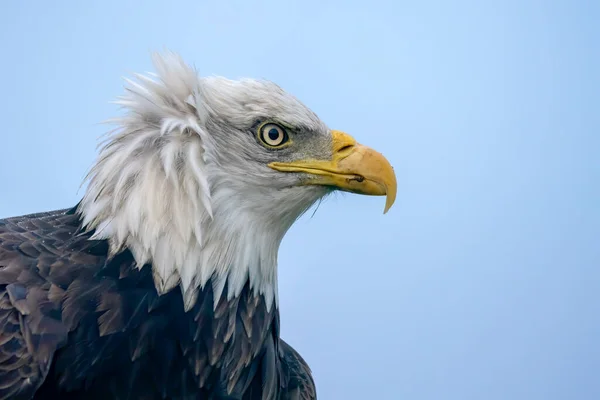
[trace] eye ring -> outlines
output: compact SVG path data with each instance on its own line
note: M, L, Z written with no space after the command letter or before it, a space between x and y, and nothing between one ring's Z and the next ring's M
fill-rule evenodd
M280 125L272 122L268 122L259 127L258 134L260 140L265 146L273 148L281 147L282 146L289 142L289 136L286 129Z

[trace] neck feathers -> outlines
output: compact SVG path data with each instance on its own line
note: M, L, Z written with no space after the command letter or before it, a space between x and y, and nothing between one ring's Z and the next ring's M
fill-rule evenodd
M154 58L158 76L138 76L139 82L128 82L127 94L116 102L126 110L124 117L114 120L119 128L110 133L101 147L98 159L88 175L88 187L79 208L86 229L95 229L94 239L108 239L112 255L126 248L131 251L139 268L151 263L157 291L162 294L180 285L187 311L195 304L198 290L209 284L213 285L215 305L221 296L237 297L247 282L256 295L263 295L269 309L277 300L277 251L282 238L289 226L278 225L250 207L242 206L248 202L236 197L235 182L228 183L207 162L211 157L210 136L201 123L203 113L199 98L200 82L196 72L175 55ZM227 294L222 293L227 282Z

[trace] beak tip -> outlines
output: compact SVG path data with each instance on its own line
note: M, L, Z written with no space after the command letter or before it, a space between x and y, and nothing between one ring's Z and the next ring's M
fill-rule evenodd
M395 177L395 173L394 175L392 171L390 182L386 185L386 201L384 210L384 214L386 214L391 208L395 202L396 198L397 190L397 185ZM393 172L393 167L392 170Z
M385 214L390 210L393 205L395 201L395 194L391 196L389 193L386 197L386 203L384 209L383 214Z

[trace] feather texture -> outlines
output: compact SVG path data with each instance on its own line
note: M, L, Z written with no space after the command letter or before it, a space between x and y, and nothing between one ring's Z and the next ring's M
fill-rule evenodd
M197 289L205 289L209 279L218 299L227 284L229 300L239 295L248 281L254 293L264 296L268 309L277 303L277 252L283 236L295 220L329 190L321 187L290 188L295 177L282 175L267 167L270 155L248 132L259 118L275 118L322 133L323 141L329 140L327 128L311 110L273 83L248 79L236 81L218 77L201 78L174 53L153 56L157 74L136 75L137 80L127 80L126 94L117 100L126 115L112 120L118 127L104 138L98 158L87 177L88 187L79 207L85 228L94 231L93 239L108 239L111 255L128 248L134 256L138 269L151 262L156 289L161 295L179 285L184 294L184 308L189 311L197 299Z
M94 232L78 234L80 219L73 209L0 220L0 399L189 399L287 399L300 388L310 396L299 398L314 399L314 386L301 386L311 381L310 373L294 351L279 339L278 310L267 307L264 296L254 294L247 284L238 296L231 300L225 295L215 299L211 284L198 294L198 300L188 312L184 310L182 293L178 288L160 296L154 286L151 265L138 268L128 249L109 257L107 241L90 239Z

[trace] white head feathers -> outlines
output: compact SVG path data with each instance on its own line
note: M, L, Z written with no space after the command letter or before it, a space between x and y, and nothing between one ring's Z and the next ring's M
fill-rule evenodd
M127 111L123 117L112 121L119 125L104 141L97 161L88 175L89 185L80 205L84 226L95 231L94 238L108 239L113 253L126 248L131 250L139 268L148 263L152 263L156 288L161 294L180 285L187 310L195 303L197 290L209 283L213 285L216 299L220 298L227 281L227 297L238 296L247 281L255 292L263 295L269 306L277 299L277 253L281 239L294 221L328 190L321 187L291 187L297 178L290 174L281 174L266 167L270 156L254 139L249 130L255 121L262 118L274 118L327 134L327 128L312 111L273 83L253 80L231 81L220 77L201 78L174 53L154 55L154 63L158 74L136 75L138 82L128 81L127 93L117 101Z

